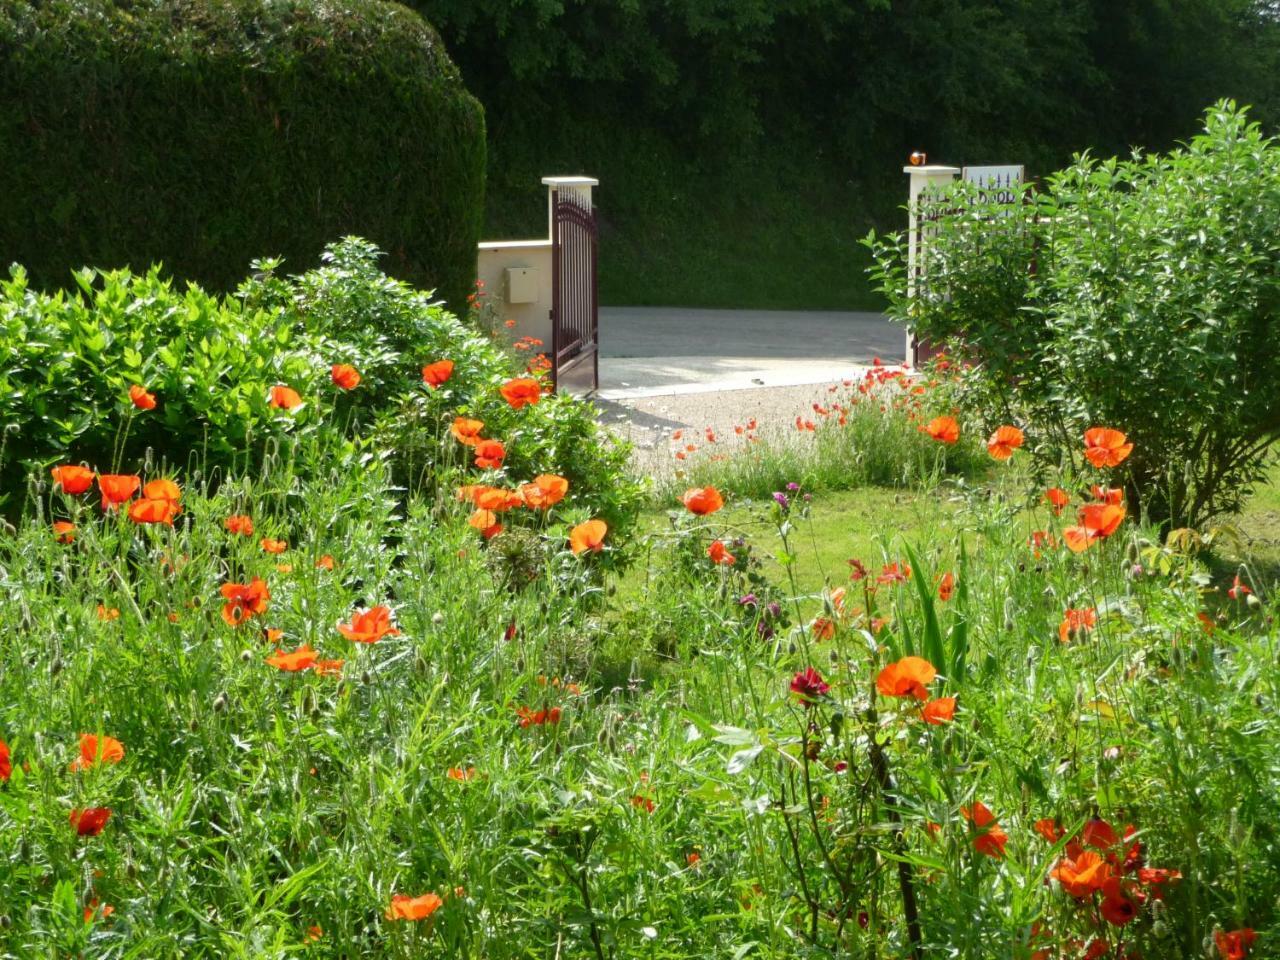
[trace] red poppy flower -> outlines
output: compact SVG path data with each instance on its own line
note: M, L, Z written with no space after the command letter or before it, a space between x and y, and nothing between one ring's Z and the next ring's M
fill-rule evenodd
M503 384L500 388L500 393L511 407L518 410L527 405L537 404L541 396L541 388L537 380L529 378L515 378Z
M0 739L0 781L8 781L11 777L12 771L11 754L9 746L4 740Z
M422 368L422 374L423 382L431 389L437 388L449 380L454 370L454 364L452 360L445 359L436 361L427 365Z
M1080 852L1075 858L1063 858L1050 873L1050 877L1057 880L1066 894L1077 899L1083 899L1098 891L1102 890L1111 875L1110 866L1098 853L1090 850Z
M234 627L256 615L266 612L270 595L267 584L259 578L254 577L248 584L229 583L222 586L220 592L227 602L222 608L221 615L227 624Z
M1170 869L1142 867L1138 871L1139 882L1149 887L1151 895L1157 899L1162 899L1163 895L1162 887L1167 884L1173 884L1183 879L1180 871Z
M129 397L134 406L142 410L151 410L155 408L157 404L155 396L147 391L144 387L134 384L129 388Z
M109 808L96 807L83 809L71 809L69 817L69 821L79 836L97 836L102 832L112 813Z
M790 684L790 691L798 696L804 706L809 707L813 701L829 692L830 686L813 667L809 666L803 671L795 674Z
M357 611L353 616L350 624L338 624L337 628L340 634L352 641L363 643L374 643L389 635L397 635L401 632L391 624L391 609L383 604L363 611Z
M348 364L334 364L331 368L331 378L333 383L342 390L351 390L358 386L361 381L361 376L355 368Z
M1000 827L991 811L981 801L975 801L972 807L962 807L961 812L965 819L970 821L978 832L973 841L976 850L984 855L997 859L1002 858L1008 837L1004 830Z
M466 768L458 767L449 768L447 772L447 777L452 780L463 782L472 780L476 777L477 769L474 766Z
M98 737L94 734L82 734L79 741L80 756L70 766L71 771L75 772L91 768L95 763L114 764L121 762L125 755L124 745L118 740L109 736Z
M1127 458L1132 451L1134 445L1127 442L1127 436L1122 432L1114 429L1096 427L1085 431L1084 438L1086 457L1093 466L1099 468L1117 466Z
M100 904L99 898L95 898L91 899L84 909L83 914L84 921L86 924L94 922L95 917L105 920L115 912L115 908L109 904Z
M78 495L88 490L94 481L94 472L80 465L62 465L51 468L50 472L55 485L61 486L63 492L69 495Z
M1110 824L1101 818L1095 817L1088 820L1082 829L1080 838L1082 843L1097 850L1106 851L1118 844L1119 838Z
M1072 552L1081 552L1097 541L1113 534L1127 514L1125 507L1111 504L1088 504L1080 508L1077 526L1069 527L1063 530L1064 541Z
M434 893L427 893L413 898L400 894L394 895L386 911L386 919L394 921L419 921L426 920L443 905L443 899Z
M525 728L532 726L539 726L548 724L555 725L559 723L561 718L561 710L557 707L541 710L535 712L531 708L522 706L515 708L520 727Z
M260 548L265 552L272 555L280 555L288 549L288 541L263 537L260 541Z
M953 721L957 700L953 697L944 697L932 700L925 705L922 711L922 717L925 722L932 725L941 725Z
M131 499L138 490L141 484L141 478L136 475L98 475L97 480L102 499L103 510L114 508Z
M1068 608L1064 613L1064 617L1059 626L1058 632L1061 643L1066 643L1083 636L1085 632L1093 628L1097 622L1096 608Z
M599 552L603 550L604 542L608 529L607 525L603 520L592 519L574 527L571 531L569 540L570 548L576 556L586 551Z
M1252 928L1242 928L1231 932L1215 931L1214 936L1215 944L1223 960L1243 960L1247 957L1251 947L1258 937Z
M457 440L465 445L474 446L481 442L480 433L484 425L482 421L463 417L456 417L450 428L452 434Z
M468 517L468 524L479 531L486 540L491 539L501 533L503 526L498 521L496 515L493 511L485 509L477 509Z
M904 563L893 562L885 565L877 578L877 583L882 584L905 583L911 574L911 567Z
M1103 890L1104 895L1100 907L1100 912L1106 921L1115 926L1123 926L1135 919L1138 911L1137 906L1125 892L1118 877L1112 876L1107 882Z
M128 513L129 519L135 523L144 524L158 524L171 525L174 518L181 512L181 508L175 501L168 499L144 498L133 501L129 504Z
M940 579L938 585L938 595L940 600L944 602L949 601L953 595L955 584L955 575L951 572L946 572Z
M1095 484L1090 487L1091 495L1094 499L1108 504L1119 505L1123 503L1124 497L1124 491L1119 488L1111 488Z
M723 498L717 489L711 485L701 488L690 488L683 494L682 501L685 507L693 514L703 516L713 513L721 509L724 504Z
M1014 426L1005 425L998 428L991 436L988 441L987 448L990 455L994 459L1001 461L1010 459L1015 451L1023 445L1024 437L1022 430Z
M1051 844L1055 844L1062 836L1062 830L1057 821L1051 818L1043 818L1035 822L1034 828L1038 834Z
M561 501L567 493L569 486L569 481L561 476L542 474L535 477L533 482L525 484L520 488L524 501L530 508L539 509L548 509Z
M501 467L506 453L504 445L500 441L494 440L482 440L475 445L474 452L476 466L482 469L497 469Z
M736 562L736 558L728 551L723 542L715 539L707 549L707 555L714 564L731 566Z
M297 391L285 385L278 384L271 387L268 400L270 405L277 408L290 411L302 405L302 400Z
M933 419L921 429L933 439L949 445L957 442L960 434L959 425L953 417L945 416Z
M652 813L656 806L654 802L651 798L638 794L631 796L631 804L638 809L642 809L648 813Z
M57 543L68 544L74 542L76 528L74 524L67 521L57 521L51 524Z
M254 526L250 517L246 515L230 515L224 522L225 527L230 533L246 536L252 536L254 532Z
M1229 588L1227 592L1228 597L1233 600L1238 600L1253 592L1249 586L1242 582L1238 574L1234 578L1232 587Z
M877 688L882 695L900 697L913 696L922 701L928 699L927 685L935 679L937 671L929 661L915 656L907 656L883 668L876 679Z
M298 672L310 669L317 664L317 654L309 645L303 644L295 650L287 653L277 649L273 655L266 658L265 662L269 665L286 672Z
M1063 509L1070 501L1070 497L1066 490L1056 487L1052 487L1045 491L1044 499L1053 507L1055 515L1060 515Z

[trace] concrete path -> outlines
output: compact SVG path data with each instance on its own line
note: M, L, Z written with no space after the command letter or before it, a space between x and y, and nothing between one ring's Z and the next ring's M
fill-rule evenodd
M902 360L905 335L878 313L857 312L728 310L655 307L603 307L600 311L600 398L607 401L667 395L826 383L854 376L877 355L890 364Z

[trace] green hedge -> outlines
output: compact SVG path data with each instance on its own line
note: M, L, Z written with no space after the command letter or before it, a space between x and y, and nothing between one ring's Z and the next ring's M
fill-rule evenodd
M459 310L472 281L483 206L485 139L483 109L466 90L434 29L410 10L381 0L344 0L342 4L293 0L87 0L44 2L0 3L0 160L5 198L0 219L0 263L22 262L37 286L71 285L71 270L80 266L145 268L161 260L168 271L213 289L231 289L247 271L250 255L278 254L292 266L310 264L334 236L359 233L387 250L390 273L437 292Z

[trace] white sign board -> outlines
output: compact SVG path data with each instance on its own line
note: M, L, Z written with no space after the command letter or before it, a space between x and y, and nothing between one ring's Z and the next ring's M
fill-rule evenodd
M1025 167L1021 165L967 166L962 169L962 179L989 191L995 191L995 202L1012 203L1018 198L1025 176Z

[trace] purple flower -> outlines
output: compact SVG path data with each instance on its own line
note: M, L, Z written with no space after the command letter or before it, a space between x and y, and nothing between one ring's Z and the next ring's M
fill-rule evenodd
M790 501L786 494L781 492L774 492L772 496L776 503L784 510L788 509Z
M831 689L814 667L807 667L805 671L795 674L790 685L790 690L798 696L806 707L815 699L824 695Z
M786 484L786 489L790 492L794 493L800 490L800 484L795 482L790 482Z
M744 595L737 600L738 604L744 606L750 606L755 607L758 603L758 599L754 593L749 593Z
M778 619L781 615L781 607L779 603L775 601L768 604L765 609L766 616L770 619Z

